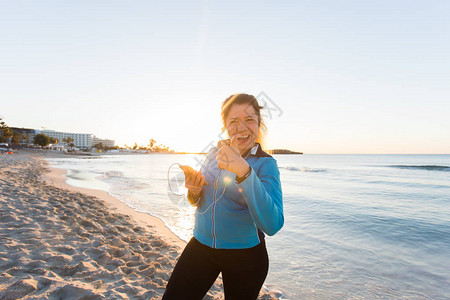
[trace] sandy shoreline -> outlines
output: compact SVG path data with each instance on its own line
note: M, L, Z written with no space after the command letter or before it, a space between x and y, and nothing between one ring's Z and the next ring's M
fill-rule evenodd
M73 187L65 183L63 175L67 172L62 169L50 168L42 158L60 154L24 153L0 156L0 237L2 241L0 245L0 299L160 299L171 272L183 248L185 243L169 230L160 219L146 214L137 212L122 202L103 191ZM224 299L219 279L204 299ZM259 299L274 299L267 293L261 293Z
M52 167L45 161L43 161L46 166L50 171L43 176L44 181L52 185L60 188L82 193L99 198L107 203L108 207L115 210L119 213L130 216L134 221L147 230L160 236L172 245L179 247L180 254L186 244L186 242L182 240L166 227L163 221L158 218L145 213L138 212L128 206L123 202L104 191L84 188L71 186L65 182L66 170Z

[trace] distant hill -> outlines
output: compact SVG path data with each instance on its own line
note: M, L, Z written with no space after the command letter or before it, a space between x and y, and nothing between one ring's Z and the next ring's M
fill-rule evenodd
M303 154L303 152L297 152L286 149L274 149L272 150L268 150L269 154Z

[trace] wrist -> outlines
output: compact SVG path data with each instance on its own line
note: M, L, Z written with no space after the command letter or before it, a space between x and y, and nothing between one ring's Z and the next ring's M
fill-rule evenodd
M248 164L246 171L240 175L236 175L236 179L237 183L241 183L243 181L248 177L251 172L251 168Z
M243 163L237 171L236 174L237 177L242 177L246 175L250 170L250 167L248 163L244 160L243 159Z

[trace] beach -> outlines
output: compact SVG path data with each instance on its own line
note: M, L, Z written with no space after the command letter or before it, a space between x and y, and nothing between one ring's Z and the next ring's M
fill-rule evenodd
M0 299L160 299L163 294L168 279L185 243L169 230L160 219L146 214L137 212L122 202L103 191L73 187L65 183L65 170L50 168L43 158L62 154L21 152L10 155L0 155L0 274ZM220 277L204 299L224 299ZM274 299L275 297L268 292L261 292L259 299Z
M112 155L70 155L46 151L22 152L0 156L0 299L160 299L173 268L192 231L194 211L171 195L168 189L168 169L175 162L196 166L196 156L188 154ZM378 298L401 299L450 299L448 262L450 241L449 196L450 155L276 155L283 186L283 201L286 223L276 236L267 236L266 240L270 261L269 273L258 299L369 299ZM224 299L220 276L205 299ZM176 168L171 168L169 176L177 178ZM177 192L177 181L169 180Z

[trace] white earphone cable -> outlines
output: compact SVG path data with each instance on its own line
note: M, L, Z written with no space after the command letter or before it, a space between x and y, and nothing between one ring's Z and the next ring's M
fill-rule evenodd
M171 186L170 181L170 169L175 165L181 166L180 164L175 162L170 165L167 172L167 176L168 186L171 193L176 196L183 197L183 202L186 198L186 194L184 192L183 194L174 192ZM207 207L205 211L201 212L196 211L196 214L205 214L212 206L213 205L222 198L225 192L226 188L226 186L225 186L219 198L215 200ZM200 170L202 169L204 165L208 160L209 157L212 152L210 152L205 159L202 164L200 168ZM221 169L218 174L216 176L214 184L215 186L217 183L217 181L222 171ZM215 190L214 193L216 192Z

